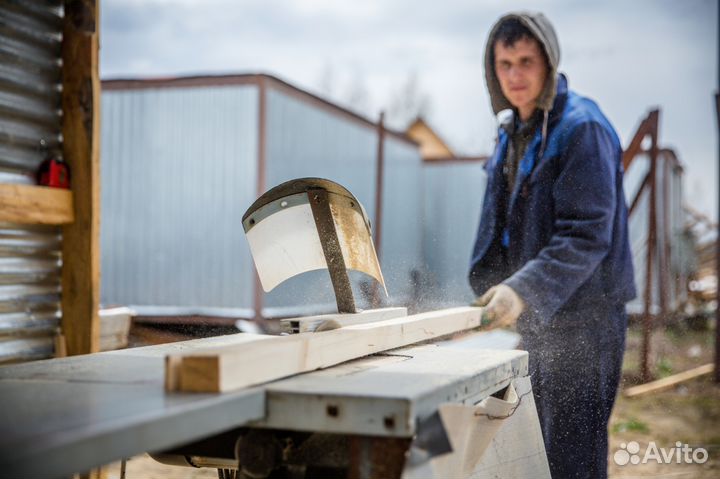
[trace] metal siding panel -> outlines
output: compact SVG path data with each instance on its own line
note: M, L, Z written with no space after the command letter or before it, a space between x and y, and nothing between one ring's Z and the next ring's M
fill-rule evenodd
M258 93L255 86L221 86L217 87L154 89L104 92L102 96L102 221L101 234L103 277L101 287L102 303L129 304L142 311L144 307L186 307L188 312L211 308L251 311L254 279L249 252L241 224L241 216L256 197Z
M305 177L320 177L330 179L346 187L361 202L371 219L375 208L375 189L377 134L375 130L313 106L305 102L269 88L267 92L267 189L291 179ZM269 316L328 311L335 308L335 299L327 271L314 271L292 278L264 296L265 312ZM357 304L364 305L360 290L360 282L372 280L359 273L351 272L351 280ZM381 260L381 268L386 271Z
M628 311L637 314L643 311L646 279L647 247L649 217L649 190L645 190L641 195L635 210L628 220L628 228L630 245L633 258L634 275L637 294L636 298L628 303Z
M385 173L383 187L383 215L381 255L380 260L390 297L389 301L391 305L410 305L414 298L413 276L420 274L425 270L425 262L422 249L423 225L423 182L422 161L418 148L390 137L386 137L385 146Z
M61 118L60 113L60 52L62 11L60 2L33 2L17 0L6 0L0 7L0 182L34 184L34 172L45 156L39 147L41 138L51 147L60 147ZM59 228L0 223L0 362L45 358L53 354L53 337L60 321L60 302L61 234Z
M645 154L641 154L636 156L633 162L623 176L623 190L624 188L626 202L629 208L641 185L643 180L649 171L650 166L649 157Z
M18 1L5 3L0 8L0 167L5 173L2 181L13 181L6 178L11 170L17 174L17 182L27 182L27 173L35 170L45 154L39 148L41 138L51 147L58 147L60 143L60 86L61 66L60 57L61 35L61 11L50 3L43 6Z
M467 279L471 253L478 225L487 182L487 176L481 163L448 163L446 164L427 164L423 166L424 182L424 219L423 246L428 265L429 272L427 297L433 309L457 305L467 305L474 296Z
M53 351L52 347L38 349L37 344L52 345L52 337L59 326L60 314L60 283L61 249L60 230L56 227L31 227L0 222L0 362L40 358L52 356ZM26 341L27 351L23 351L22 344Z
M671 256L676 274L672 281L676 300L675 307L678 308L687 301L687 290L686 286L689 272L684 260L684 253L683 249L686 244L684 237L684 216L682 206L682 176L678 170L672 169L671 190L672 203L671 220L673 231L671 247Z

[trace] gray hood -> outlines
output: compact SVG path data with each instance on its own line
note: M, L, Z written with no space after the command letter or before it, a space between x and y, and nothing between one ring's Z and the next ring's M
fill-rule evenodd
M494 61L494 49L495 37L499 26L508 19L516 18L530 30L543 47L549 61L549 71L543 91L537 101L537 108L549 112L552 108L555 96L557 83L557 73L560 56L560 48L554 28L542 13L528 12L515 12L503 16L495 24L491 30L486 44L485 57L485 77L494 113L496 114L503 110L512 108L511 104L503 94L498 80L495 74Z

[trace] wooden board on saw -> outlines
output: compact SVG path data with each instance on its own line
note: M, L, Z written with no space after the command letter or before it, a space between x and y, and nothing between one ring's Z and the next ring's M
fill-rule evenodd
M376 322L343 327L335 330L275 337L238 346L212 347L183 354L173 354L166 356L166 387L170 390L193 392L225 392L339 364L349 360L479 327L482 309L475 307L459 307Z
M312 332L339 328L356 324L362 324L403 317L407 317L407 308L403 307L391 307L385 308L367 310L356 313L340 313L285 319L281 320L281 327L283 332L292 333L297 333Z

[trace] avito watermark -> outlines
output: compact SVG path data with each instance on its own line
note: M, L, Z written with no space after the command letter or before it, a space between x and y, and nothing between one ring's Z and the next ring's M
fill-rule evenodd
M660 464L668 464L672 463L681 464L704 464L708 459L708 454L707 450L701 447L692 447L679 441L675 443L674 447L666 448L658 447L654 441L649 442L644 452L641 454L639 442L631 441L630 442L621 444L620 449L615 452L613 456L613 460L617 465L622 466L629 464L635 465L653 462Z

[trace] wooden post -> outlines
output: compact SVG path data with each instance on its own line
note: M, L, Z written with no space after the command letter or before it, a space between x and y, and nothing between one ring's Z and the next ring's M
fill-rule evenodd
M99 168L99 139L100 85L98 75L98 15L97 0L65 0L62 49L63 75L62 110L63 155L71 170L75 222L63 228L62 307L62 329L66 339L68 356L99 351L99 229L100 201Z

